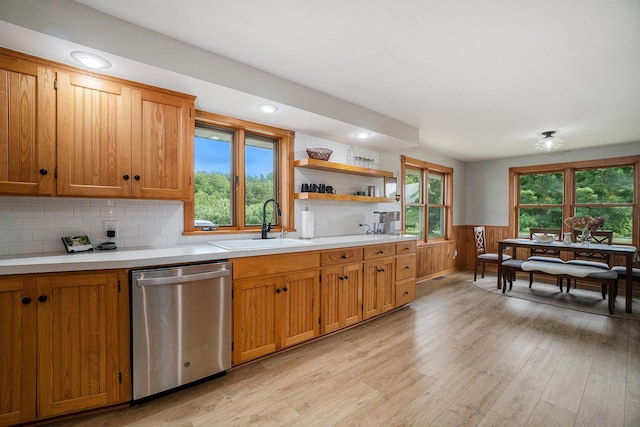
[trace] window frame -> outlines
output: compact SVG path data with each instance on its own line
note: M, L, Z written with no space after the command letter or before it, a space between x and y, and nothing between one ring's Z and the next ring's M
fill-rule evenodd
M640 237L640 156L623 157L583 161L520 167L513 167L509 169L509 235L518 237L519 229L519 211L520 175L527 174L560 172L564 174L564 194L562 208L563 219L572 216L576 208L585 206L576 204L575 183L575 172L582 170L630 166L634 167L633 191L632 216L633 226L632 245L638 248ZM564 223L560 225L564 232L570 231Z
M282 215L279 223L273 227L273 231L291 231L295 227L293 180L294 175L293 162L295 132L200 110L196 110L194 123L236 132L236 145L231 149L236 151L238 140L244 142L246 134L278 140L278 150L276 162L277 168L274 172L276 191L275 197L279 204ZM195 185L191 192L191 198L184 202L184 229L183 234L188 235L208 234L209 235L260 232L262 226L256 225L246 226L244 211L245 189L244 164L244 155L242 150L237 150L233 158L234 166L238 174L238 178L234 185L235 189L232 193L235 213L235 225L221 227L216 230L205 230L194 225L194 197ZM190 170L191 182L195 182L195 166Z
M422 206L424 210L423 213L423 222L422 226L423 236L417 240L419 244L435 243L452 240L453 236L453 168L448 167L401 155L401 174L402 190L401 205L403 230L406 230L406 206ZM407 169L420 171L422 184L421 190L421 195L422 203L414 204L406 204L405 191L406 173ZM428 237L429 206L436 208L444 208L444 213L443 217L445 223L442 237L430 238ZM442 174L443 194L443 201L444 205L436 204L429 205L428 194L429 173Z

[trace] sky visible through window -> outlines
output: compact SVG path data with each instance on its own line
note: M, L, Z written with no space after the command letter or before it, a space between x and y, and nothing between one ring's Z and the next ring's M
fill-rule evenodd
M216 172L226 174L230 174L230 144L227 142L211 140L207 138L195 137L195 161L194 159L195 172ZM259 153L263 150L246 150L246 169L258 174L265 176L273 171L273 167L272 163L264 161L264 156Z

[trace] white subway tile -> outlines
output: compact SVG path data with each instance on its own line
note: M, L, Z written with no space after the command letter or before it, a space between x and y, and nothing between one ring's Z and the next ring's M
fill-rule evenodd
M90 206L91 204L91 199L79 198L64 198L63 201L63 205L66 206L72 207L85 206Z
M23 228L23 220L22 218L3 216L0 219L0 230L18 230Z
M33 229L33 240L36 241L57 240L63 237L58 229L50 228L52 229Z
M41 241L25 241L23 242L15 241L10 243L10 251L12 255L24 254L39 253L43 252L43 245Z
M22 229L53 229L55 226L55 222L53 217L46 217L42 218L24 218L22 221L23 224Z
M40 206L17 205L12 207L12 211L11 216L15 217L26 218L40 217L44 217L44 207Z
M55 217L55 227L65 229L74 228L79 229L83 227L82 221L78 221L80 219L72 217Z
M99 207L87 206L84 206L80 207L74 207L73 210L73 216L78 217L97 217L101 216L101 208Z
M125 214L125 208L123 207L109 206L104 206L100 208L100 214L101 216L112 217L124 216Z
M48 206L44 208L46 216L53 216L57 218L60 217L74 217L74 207L70 206Z
M126 207L125 210L125 215L128 216L148 216L148 213L146 208L131 207Z

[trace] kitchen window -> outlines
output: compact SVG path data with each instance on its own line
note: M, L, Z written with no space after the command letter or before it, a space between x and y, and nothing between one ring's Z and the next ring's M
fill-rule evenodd
M449 239L452 233L452 219L453 169L411 158L402 155L402 174L404 178L403 191L403 222L406 234L417 235L418 239L425 242Z
M257 232L261 229L264 201L273 198L279 203L283 215L278 217L273 204L266 204L266 221L273 224L273 230L291 229L293 223L292 206L292 194L289 183L293 176L290 161L294 137L293 132L205 112L197 111L194 136L194 200L185 203L185 232L213 232L218 233Z
M510 224L520 237L528 236L530 227L553 228L566 228L563 223L564 219L571 216L602 216L607 219L603 229L613 230L614 243L637 245L639 236L633 232L639 228L638 196L637 191L639 179L638 170L640 163L640 156L627 158L599 160L562 164L510 168L510 194L514 194L510 216Z

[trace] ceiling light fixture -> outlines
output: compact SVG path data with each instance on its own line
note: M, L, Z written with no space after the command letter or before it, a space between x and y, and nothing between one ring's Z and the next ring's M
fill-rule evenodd
M549 152L554 151L560 148L564 145L564 141L553 135L558 131L546 131L541 133L544 137L537 141L535 145L535 149L541 151Z
M70 55L74 59L82 64L87 67L95 69L106 69L111 67L112 65L108 60L100 56L91 53L80 51L73 51Z
M353 134L359 139L365 139L371 137L372 135L371 133L364 131L360 131Z
M256 108L261 111L268 114L274 113L278 111L280 109L276 106L271 104L261 104L256 107Z

